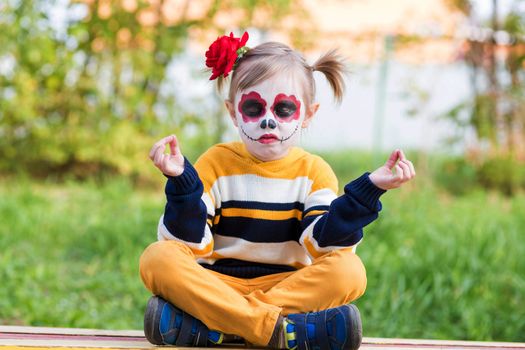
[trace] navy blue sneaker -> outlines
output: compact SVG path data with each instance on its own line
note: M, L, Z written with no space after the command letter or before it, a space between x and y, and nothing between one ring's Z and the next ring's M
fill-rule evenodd
M201 321L176 307L160 297L154 296L149 299L146 310L144 320L144 332L147 339L150 343L157 345L173 345L187 347L208 347L222 343L223 339L223 333L209 330Z
M283 321L283 328L285 347L291 350L355 350L360 347L362 339L362 327L360 315L358 308L354 304L350 304L328 309L319 312L295 314L289 314Z

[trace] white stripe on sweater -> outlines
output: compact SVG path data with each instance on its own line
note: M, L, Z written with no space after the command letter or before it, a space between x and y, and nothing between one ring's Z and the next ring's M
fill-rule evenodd
M306 199L304 209L307 210L312 207L319 206L329 206L333 200L337 198L337 196L331 189L325 188L316 191L310 194Z
M307 177L298 177L294 179L276 179L263 177L251 174L244 175L223 176L218 178L213 185L210 191L216 200L216 205L220 203L232 200L245 201L253 201L271 203L279 203L304 202L311 188L313 182Z
M201 198L205 205L207 209L207 214L213 217L215 214L215 208L211 197L205 192L204 191Z
M289 265L293 265L298 263L304 265L310 265L311 261L305 253L304 248L299 245L296 241L290 241L275 243L264 243L252 242L239 238L219 235L215 233L214 249L215 253L225 257L262 263ZM203 262L212 264L217 260L213 259L199 259L198 262Z

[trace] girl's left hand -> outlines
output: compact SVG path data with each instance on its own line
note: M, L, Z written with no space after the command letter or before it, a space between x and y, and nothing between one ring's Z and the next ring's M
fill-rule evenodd
M414 178L416 174L414 167L411 161L407 159L402 151L398 149L393 152L385 164L370 174L369 177L373 184L379 188L386 190L397 188Z

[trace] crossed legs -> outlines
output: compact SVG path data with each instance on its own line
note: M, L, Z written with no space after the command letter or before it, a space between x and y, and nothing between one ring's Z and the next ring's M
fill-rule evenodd
M224 275L204 268L197 263L191 249L182 243L174 241L160 241L152 244L145 250L140 259L140 273L145 286L154 294L162 297L203 322L209 328L228 334L234 334L242 337L251 343L262 346L267 345L280 315L317 311L346 304L360 297L366 288L366 272L360 258L349 249L340 249L326 254L316 259L313 264L296 271L276 274L250 279L245 279Z

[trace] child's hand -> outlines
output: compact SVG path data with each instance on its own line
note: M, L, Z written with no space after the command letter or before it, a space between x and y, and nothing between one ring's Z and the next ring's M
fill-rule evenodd
M184 158L179 147L177 139L175 135L170 135L160 140L153 145L149 154L149 158L153 161L156 167L164 174L170 176L178 176L182 174L184 170ZM170 154L166 154L164 153L167 143L170 147Z
M374 185L384 190L394 189L399 187L406 182L410 180L416 175L414 167L411 161L409 161L401 150L395 150L384 165L373 172L368 176ZM391 172L395 169L395 173Z

